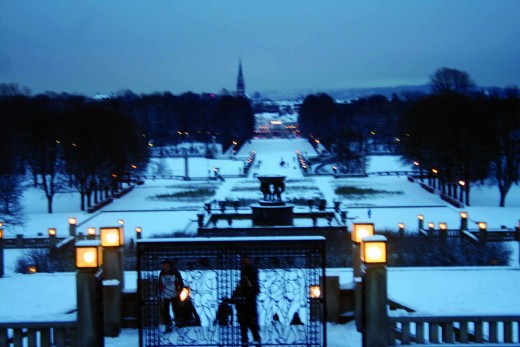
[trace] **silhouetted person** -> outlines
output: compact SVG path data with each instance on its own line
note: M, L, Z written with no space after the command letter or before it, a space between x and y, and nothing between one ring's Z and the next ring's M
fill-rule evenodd
M160 314L161 332L166 332L172 329L172 319L170 315L170 306L171 306L176 322L181 318L181 302L180 295L184 286L181 274L177 269L173 268L170 260L166 259L161 262L161 270L158 283L158 289L160 304Z
M244 347L248 346L249 339L248 336L248 331L251 331L255 343L259 346L261 340L259 332L258 316L257 311L257 297L259 293L258 271L251 261L246 255L242 255L241 260L241 278L233 294L232 298L237 310L238 320L240 326L242 346Z

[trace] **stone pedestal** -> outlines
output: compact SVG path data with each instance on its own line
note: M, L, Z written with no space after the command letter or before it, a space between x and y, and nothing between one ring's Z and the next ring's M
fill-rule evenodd
M293 225L293 211L294 205L281 202L279 203L268 203L263 202L251 205L252 211L253 225L264 226L288 226Z

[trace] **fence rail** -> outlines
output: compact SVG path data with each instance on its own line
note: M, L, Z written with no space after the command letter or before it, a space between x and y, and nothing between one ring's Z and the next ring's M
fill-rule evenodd
M398 340L402 345L435 343L436 344L449 344L458 343L462 344L479 343L506 344L520 343L520 315L459 316L429 316L411 313L405 316L395 315L390 315L389 319L390 325L390 337L389 345L396 345Z
M4 323L0 323L0 347L15 347L20 346L37 347L72 347L76 346L76 335L77 323L75 319L68 321L40 322L26 322Z
M47 248L51 246L51 239L47 236L28 237L24 237L20 233L20 235L14 238L3 238L3 244L4 248L8 249L21 248ZM58 237L57 242L63 241L67 237Z

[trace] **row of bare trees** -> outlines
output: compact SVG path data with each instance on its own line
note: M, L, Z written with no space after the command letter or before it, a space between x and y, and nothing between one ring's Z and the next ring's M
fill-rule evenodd
M109 98L92 99L77 95L49 93L31 96L29 89L15 84L0 84L0 154L3 163L0 167L0 219L14 223L21 218L20 197L28 177L34 186L40 188L46 196L49 214L53 212L53 200L57 193L73 190L80 193L80 208L85 210L122 188L123 183L138 177L148 164L150 146L166 146L188 141L208 142L213 138L225 146L240 145L252 136L254 129L254 116L249 100L232 96L186 93L177 96L167 92L139 96L127 90Z
M433 93L422 98L410 105L400 118L401 146L403 156L419 165L420 170L429 175L434 175L440 182L440 188L444 191L447 186L455 187L461 186L465 193L465 203L469 205L471 185L475 183L485 183L498 186L500 194L499 206L505 206L507 195L513 184L518 184L520 169L520 95L517 88L507 88L501 92L490 93L474 92L474 84L467 73L452 69L443 68L438 70L431 77Z
M479 90L466 72L448 68L440 68L430 77L432 93L421 95L408 93L400 96L395 95L390 99L380 94L358 99L345 104L336 103L329 95L321 94L307 96L301 108L300 119L300 128L303 133L324 144L328 148L335 148L335 154L340 162L357 162L364 166L364 157L368 154L370 146L383 145L395 150L409 162L416 162L424 175L433 175L433 169L443 191L463 185L466 205L470 203L471 184L484 183L496 185L500 192L499 206L504 206L507 194L514 183L518 185L520 165L520 95L516 87L490 92Z
M33 97L21 95L0 98L0 151L3 163L0 169L3 199L0 205L3 219L15 224L19 217L22 185L29 177L31 183L43 191L47 200L48 212L53 213L53 199L57 193L74 190L81 194L81 209L84 210L101 198L96 192L103 191L113 193L121 189L123 180L128 180L133 169L136 173L145 168L148 161L148 148L146 139L142 135L133 119L121 111L119 105L108 102L95 102L79 96L55 97L40 95Z

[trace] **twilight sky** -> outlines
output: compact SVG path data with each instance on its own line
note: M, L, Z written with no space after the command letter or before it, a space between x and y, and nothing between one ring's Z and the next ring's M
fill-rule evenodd
M516 0L380 0L336 0L265 0L257 1L229 0L96 0L82 1L60 0L0 0L0 82L17 83L30 87L34 93L49 91L87 94L108 93L127 88L137 93L170 91L176 95L185 91L218 93L222 88L235 91L238 61L242 58L247 92L278 90L347 88L426 84L435 69L446 66L468 72L479 86L503 86L520 85L520 1Z

